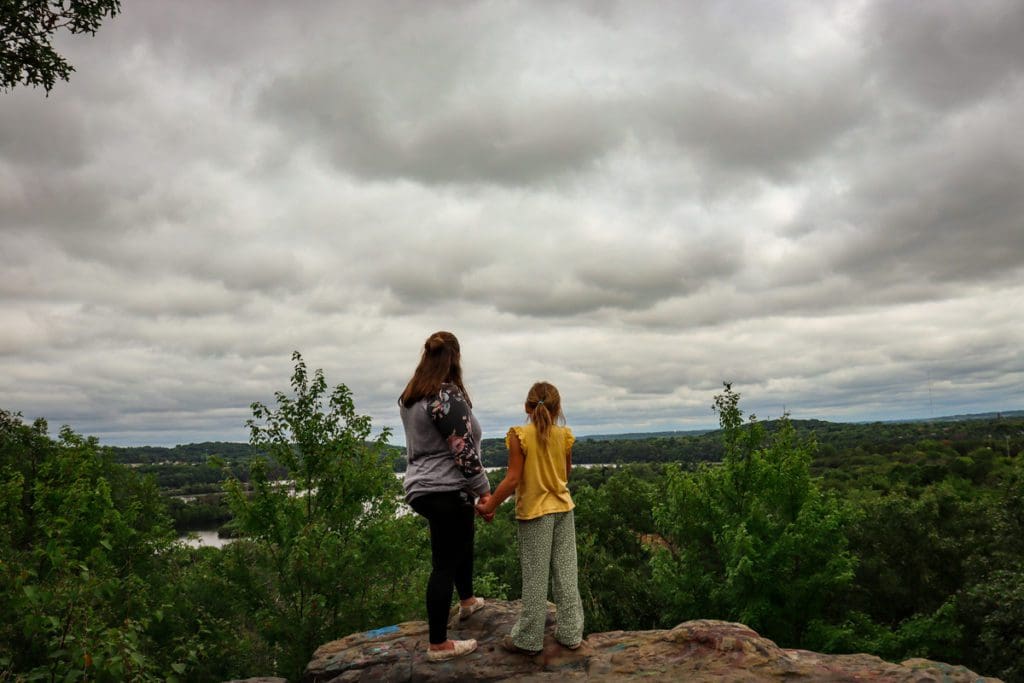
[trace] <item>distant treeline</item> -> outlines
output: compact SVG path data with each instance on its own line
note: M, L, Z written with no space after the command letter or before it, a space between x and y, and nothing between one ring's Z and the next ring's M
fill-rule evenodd
M917 484L940 479L953 470L971 480L986 463L966 457L982 448L1005 457L1016 456L1024 442L1024 411L971 418L909 422L837 423L818 420L795 420L791 422L800 438L814 438L818 445L811 467L814 473L840 486L843 479L855 477L850 467L860 468L862 478L866 468L877 473L881 485L891 477L900 478L907 469ZM157 487L167 496L202 497L198 500L172 499L168 507L175 527L179 532L218 527L231 518L222 499L223 483L229 476L248 483L252 459L266 455L248 443L208 442L169 447L111 447L116 462L128 465L142 476L152 476ZM682 463L688 470L703 462L720 462L725 452L720 430L705 432L687 432L581 437L574 447L574 461L580 464L653 464ZM489 467L503 467L508 460L503 438L487 438L481 444L483 463ZM405 470L404 448L390 446L383 455L397 473ZM285 479L288 470L270 459L266 466L269 479ZM779 428L779 420L762 423L769 436ZM930 452L930 461L922 463L918 455Z
M164 462L195 463L205 464L212 455L227 461L247 460L261 453L248 443L226 442L202 442L166 447L152 446L130 447L112 447L116 461L124 464L135 463L152 464Z
M979 447L988 447L1007 455L1015 454L1013 443L1024 427L1024 410L986 415L903 422L843 423L816 420L791 420L800 437L813 436L818 442L818 458L826 462L834 456L855 451L879 454L892 453L923 440L933 440L952 448L963 455ZM244 465L262 452L247 443L204 442L170 447L111 447L116 461L138 467L143 474L155 474L159 487L175 489L182 493L198 493L208 489L203 485L216 484L224 478L223 467L230 468L245 481ZM635 434L579 438L573 449L574 462L581 463L681 462L686 463L721 461L723 449L720 431ZM502 467L508 460L503 438L485 438L480 445L485 467ZM387 454L398 473L405 470L404 448L393 446ZM763 422L769 434L778 428L779 420ZM198 467L183 470L173 464L190 464ZM185 490L190 484L200 485L195 491ZM208 467L212 459L217 467Z

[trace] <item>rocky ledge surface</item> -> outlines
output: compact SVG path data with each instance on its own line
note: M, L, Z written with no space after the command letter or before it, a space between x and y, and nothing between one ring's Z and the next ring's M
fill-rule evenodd
M450 638L475 638L479 645L475 653L441 663L426 662L427 626L423 621L406 622L342 638L319 647L305 671L305 683L343 683L361 681L542 681L546 680L619 681L635 678L650 681L811 681L815 682L854 681L973 683L991 683L999 680L981 676L963 667L918 658L895 664L867 654L827 655L808 651L782 648L742 624L711 620L688 621L669 630L619 631L591 634L578 650L570 651L556 643L553 636L554 606L550 606L544 650L534 657L504 652L500 643L517 618L519 602L491 601L463 623L453 617Z

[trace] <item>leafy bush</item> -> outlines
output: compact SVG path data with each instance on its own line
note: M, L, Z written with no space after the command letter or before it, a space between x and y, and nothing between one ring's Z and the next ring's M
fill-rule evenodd
M129 679L144 680L163 678L163 664L148 631L159 596L149 589L161 570L159 554L170 546L173 536L153 481L140 480L130 471L117 465L94 438L84 438L64 427L57 442L48 437L44 419L25 426L19 415L0 410L0 512L6 520L0 536L0 632L0 679L7 673L29 680Z
M371 440L371 419L357 414L351 392L342 383L329 393L321 370L309 375L300 354L296 353L291 396L278 391L275 409L255 402L250 427L252 445L286 468L293 487L282 486L268 478L266 469L259 460L251 466L251 491L235 478L227 482L228 502L235 516L234 523L252 557L247 567L236 567L258 633L275 652L279 672L291 678L299 678L314 649L327 640L409 616L417 610L423 578L426 536L420 532L417 518L396 515L402 490L394 475L387 445L388 430Z
M672 622L698 618L716 618L740 621L787 646L803 646L811 624L836 617L829 610L851 585L855 561L848 551L845 533L846 511L833 497L822 492L809 475L814 442L800 440L784 419L769 439L754 417L744 428L738 396L727 383L724 393L715 398L725 445L725 459L720 465L702 466L694 472L669 469L662 498L653 511L656 527L666 544L654 558L654 579Z

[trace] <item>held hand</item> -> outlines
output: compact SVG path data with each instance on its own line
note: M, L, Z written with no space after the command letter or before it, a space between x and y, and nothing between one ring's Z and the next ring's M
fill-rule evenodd
M477 504L476 509L477 514L484 519L484 521L489 523L493 520L494 516L494 511L487 511L485 504Z
M487 522L492 522L494 515L494 509L490 502L491 498L491 494L483 494L480 498L475 507L477 513Z

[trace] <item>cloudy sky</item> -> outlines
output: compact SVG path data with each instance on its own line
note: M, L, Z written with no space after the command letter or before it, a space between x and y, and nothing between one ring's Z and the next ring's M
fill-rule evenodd
M255 2L124 2L122 13L92 37L61 37L57 46L77 68L70 83L0 94L0 407L122 445L245 439L249 404L288 387L292 350L354 392L359 411L402 438L395 403L430 332L449 329L461 339L467 383L488 437L518 422L529 384L545 378L561 388L569 422L579 434L713 427L712 396L731 380L749 413L842 421L908 418L1024 408L1024 4L1017 0L844 2Z

